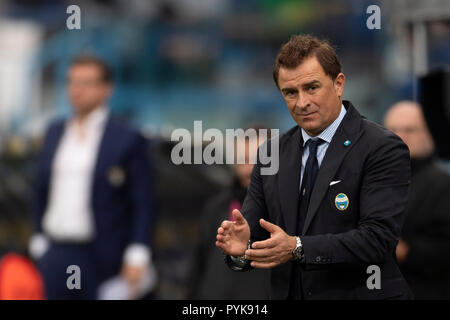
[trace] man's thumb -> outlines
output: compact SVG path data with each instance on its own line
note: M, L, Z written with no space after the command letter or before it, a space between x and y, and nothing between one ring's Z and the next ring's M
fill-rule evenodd
M272 233L276 231L277 230L277 226L263 219L260 219L260 223L261 227L262 227L270 233Z
M236 222L237 223L239 224L243 222L244 219L242 215L239 210L235 209L232 212L233 217Z

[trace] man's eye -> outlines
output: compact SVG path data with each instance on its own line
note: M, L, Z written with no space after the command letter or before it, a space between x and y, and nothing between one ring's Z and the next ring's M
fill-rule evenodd
M318 87L319 86L312 86L310 87L309 88L310 93L311 92L315 91Z
M287 97L292 97L296 94L295 93L294 91L288 91L290 92L286 92L285 95Z

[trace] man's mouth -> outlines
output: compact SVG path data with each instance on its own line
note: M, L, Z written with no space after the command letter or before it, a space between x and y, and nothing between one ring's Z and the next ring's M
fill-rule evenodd
M315 114L317 112L315 111L316 112L305 113L307 114L303 113L299 113L293 112L298 116L303 117L305 118Z

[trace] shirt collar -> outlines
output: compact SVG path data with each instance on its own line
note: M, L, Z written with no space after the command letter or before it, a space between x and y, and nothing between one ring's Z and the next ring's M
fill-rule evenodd
M331 141L335 133L346 113L347 112L343 104L342 103L340 113L336 119L324 130L317 136L316 137L312 137L306 133L306 131L302 128L301 127L301 131L303 139L303 147L309 139L315 138L319 138L327 142L327 143L331 143Z
M104 105L101 105L93 110L90 114L87 115L85 121L84 119L84 124L86 128L91 129L100 128L105 122L109 114L108 108Z

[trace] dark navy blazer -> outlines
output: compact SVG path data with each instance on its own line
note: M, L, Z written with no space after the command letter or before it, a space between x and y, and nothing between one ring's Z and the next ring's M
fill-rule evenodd
M407 202L410 179L410 160L408 148L399 137L361 116L349 101L342 101L347 111L329 146L318 173L307 212L305 223L301 232L296 231L298 214L301 161L303 141L300 128L296 126L280 137L279 144L279 172L273 175L261 175L260 170L263 165L258 161L253 170L249 189L241 211L249 223L253 241L266 239L271 236L259 225L259 219L263 218L279 226L290 235L299 235L302 241L305 259L300 262L290 261L271 269L271 299L287 299L295 264L299 265L303 295L304 299L407 299L411 297L409 288L398 267L395 252L403 222L403 212ZM369 289L367 282L372 271L367 272L368 266L377 265L380 269L381 289ZM336 204L340 194L345 194L349 198L346 210L340 210Z
M93 212L95 224L95 238L94 243L96 262L100 278L106 278L118 273L121 267L124 250L127 245L134 243L149 245L150 229L152 210L152 197L149 152L147 141L141 134L115 119L109 117L106 122L105 129L100 145L95 165L91 198L91 207ZM42 219L48 203L53 160L61 138L64 132L66 121L61 119L49 126L38 161L37 179L34 190L32 212L36 232L42 233Z

